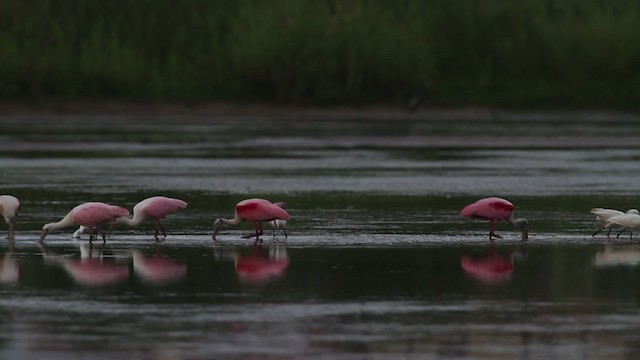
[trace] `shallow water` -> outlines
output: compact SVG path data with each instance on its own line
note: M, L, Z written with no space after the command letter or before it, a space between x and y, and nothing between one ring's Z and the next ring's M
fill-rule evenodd
M483 118L324 119L320 118L216 118L72 116L4 117L0 123L0 192L16 194L23 202L14 243L0 242L0 358L90 358L263 359L426 359L633 358L638 353L640 314L638 303L640 250L628 234L608 239L604 233L591 238L598 225L587 211L596 206L623 209L637 207L640 124L632 117L563 115L559 118L505 114ZM149 224L131 230L120 226L106 244L71 239L72 228L46 237L44 248L36 243L42 224L60 219L72 206L85 201L103 201L131 207L138 201L156 193L188 200L188 208L167 218L168 239L156 244ZM289 238L267 231L260 245L239 237L251 230L249 225L223 231L215 243L210 236L214 217L232 217L234 203L251 196L287 202ZM476 198L494 195L506 196L517 205L516 216L529 218L530 241L522 243L517 231L502 223L497 228L503 239L488 243L488 223L459 220L458 211Z

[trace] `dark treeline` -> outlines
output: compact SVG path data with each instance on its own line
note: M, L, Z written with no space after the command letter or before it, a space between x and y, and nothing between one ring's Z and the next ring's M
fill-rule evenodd
M392 1L340 0L235 0L221 1L189 0L0 0L0 100L47 100L110 99L144 101L253 101L310 105L359 104L379 102L400 104L419 94L431 105L463 106L478 105L513 107L598 107L640 109L640 2L628 0L396 0Z

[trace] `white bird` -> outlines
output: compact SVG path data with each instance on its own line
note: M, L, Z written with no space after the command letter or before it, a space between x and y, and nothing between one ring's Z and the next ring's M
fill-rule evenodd
M606 226L604 227L609 227L614 225L618 225L622 227L630 232L630 239L632 239L632 235L634 230L640 229L640 215L634 214L623 214L621 215L617 215L609 218ZM623 232L621 231L617 237Z
M82 233L86 230L86 227L80 225L78 229L72 234L72 238L76 239L80 238Z
M20 208L20 204L19 200L15 197L10 195L0 195L0 213L3 216L5 221L8 225L8 232L7 239L14 239L14 233L15 219L17 216Z
M607 236L608 238L611 231L612 225L607 226L611 217L626 214L619 210L600 208L593 208L589 211L596 216L596 220L602 224L601 228L592 234L592 238L594 236L606 228L608 229ZM630 209L625 213L630 214L640 215L640 211L636 209Z
M273 230L273 235L274 239L275 237L276 230L282 230L286 239L288 236L286 229L287 220L278 219L274 219L274 220L269 221L269 224Z

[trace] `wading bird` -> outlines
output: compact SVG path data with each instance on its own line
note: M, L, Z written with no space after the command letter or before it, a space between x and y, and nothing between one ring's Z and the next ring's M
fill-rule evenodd
M64 218L57 222L48 223L43 226L43 230L39 242L42 242L47 235L51 232L57 230L73 225L78 224L90 229L90 243L97 235L98 230L102 233L103 241L106 241L106 234L99 229L100 225L113 222L117 218L129 215L129 210L122 207L99 202L87 202L74 207Z
M276 230L282 230L286 239L288 236L286 229L287 220L286 222L286 220L274 219L276 220L269 221L269 224L273 230L273 238L275 238L276 232Z
M612 227L611 225L607 226L608 224L608 219L614 216L621 215L625 214L622 211L612 209L600 208L593 208L589 211L596 216L596 220L602 224L601 228L592 234L592 238L594 236L606 228L608 228L607 237L609 237ZM634 214L640 215L640 212L636 209L631 209L626 212L626 214Z
M125 224L129 226L137 226L147 219L155 222L155 233L154 237L158 240L158 236L161 231L164 238L166 238L166 233L165 228L160 221L166 217L166 216L173 213L179 209L187 207L187 203L183 200L161 196L155 196L142 200L133 207L133 218L125 217L117 218L109 230L109 234L117 224Z
M269 222L275 220L288 220L289 214L282 207L267 200L254 198L244 200L238 203L235 208L235 215L233 219L217 219L214 221L212 237L215 241L217 233L221 227L236 225L243 221L251 222L254 227L255 233L243 236L243 238L248 238L255 237L257 242L263 231L262 222Z
M640 229L640 215L634 214L620 214L622 215L611 216L608 220L607 226L619 225L630 232L630 240L632 239L632 235L634 230ZM617 238L622 232L622 231L618 233Z
M495 197L481 199L464 207L460 214L462 218L467 219L476 218L490 221L490 230L489 237L491 241L493 237L502 238L494 233L495 229L496 223L502 220L505 220L522 231L522 240L528 240L528 222L525 218L514 219L513 215L514 205L506 199Z
M8 232L7 239L13 239L14 237L15 218L17 217L20 208L20 204L19 200L15 197L10 195L0 195L0 213L4 218L5 221L8 225Z

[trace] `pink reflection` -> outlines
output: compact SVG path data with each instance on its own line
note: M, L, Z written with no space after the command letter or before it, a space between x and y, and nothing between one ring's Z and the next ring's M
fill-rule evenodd
M177 262L167 257L160 254L150 255L144 255L141 251L135 250L133 253L133 265L135 274L149 284L158 285L162 285L176 282L186 277L187 269L186 265Z
M122 266L104 262L100 259L84 259L78 260L64 259L63 265L68 274L72 277L74 281L82 285L89 286L94 286L98 287L116 284L127 280L129 276L129 270L128 266Z
M279 249L277 253L272 251L267 255L260 252L255 247L251 254L240 256L236 259L236 273L240 281L255 284L265 284L280 278L284 273L289 264L289 260L286 254L286 250Z
M463 256L460 262L461 266L466 273L475 279L487 284L501 284L510 281L513 271L513 259L511 255L506 256L497 254L494 246L490 246L490 254L485 257L473 259L467 256Z
M93 286L98 287L112 285L128 280L129 274L129 267L125 265L117 265L111 262L105 262L101 248L95 248L90 244L80 244L81 259L75 259L62 256L54 256L76 283L86 286Z
M289 260L285 245L276 242L269 246L267 253L260 245L253 246L248 254L242 254L237 249L221 248L214 247L214 253L217 259L222 260L234 260L236 275L241 283L253 285L264 285L282 278L289 264Z

